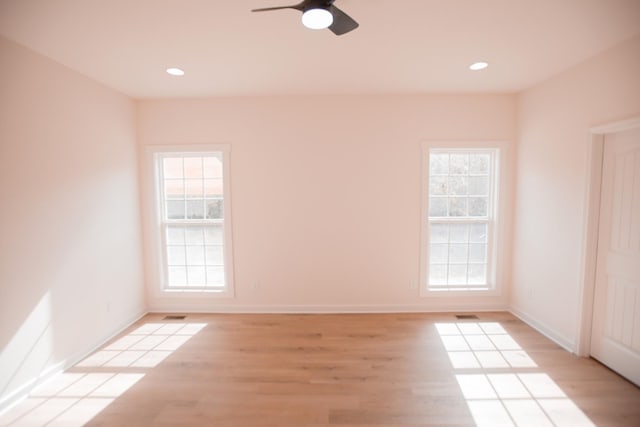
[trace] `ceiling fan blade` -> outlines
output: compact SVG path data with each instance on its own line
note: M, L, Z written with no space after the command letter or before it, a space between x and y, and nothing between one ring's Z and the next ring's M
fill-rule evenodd
M252 12L257 12L277 10L286 9L293 9L301 11L304 11L308 4L312 4L318 1L319 0L304 0L299 3L294 5L282 6L270 7L264 8L252 9Z
M259 12L276 10L287 9L296 9L296 6L298 5L293 5L289 6L284 6L272 7L253 9L250 11L254 12Z
M360 26L356 21L334 5L330 5L328 9L332 13L333 17L333 24L329 28L333 33L337 35L341 35L356 29Z

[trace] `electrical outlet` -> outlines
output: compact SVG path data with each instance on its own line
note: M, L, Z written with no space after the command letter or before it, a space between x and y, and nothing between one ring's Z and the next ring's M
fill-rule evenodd
M409 287L410 290L417 290L418 288L417 281L415 279L411 279L413 280L410 280Z

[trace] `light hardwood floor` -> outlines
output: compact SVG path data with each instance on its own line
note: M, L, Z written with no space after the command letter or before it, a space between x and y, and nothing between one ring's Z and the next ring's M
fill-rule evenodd
M508 313L478 313L478 319L460 320L452 314L368 314L320 315L190 314L183 320L163 320L163 314L148 315L100 351L68 371L53 384L36 390L31 398L0 418L7 425L45 425L134 426L308 426L377 427L506 425L607 426L640 426L640 389L593 360L573 356Z

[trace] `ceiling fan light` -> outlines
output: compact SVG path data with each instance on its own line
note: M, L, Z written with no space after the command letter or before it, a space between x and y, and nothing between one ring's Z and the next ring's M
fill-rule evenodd
M305 27L312 29L323 29L327 28L332 25L333 21L333 16L329 10L322 8L313 8L305 11L302 16L302 22Z

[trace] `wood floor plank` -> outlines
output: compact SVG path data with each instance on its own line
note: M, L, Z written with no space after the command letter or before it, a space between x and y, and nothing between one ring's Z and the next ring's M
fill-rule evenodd
M188 314L184 320L164 320L161 314L148 315L104 347L102 351L68 371L80 376L98 374L117 380L121 378L132 383L110 384L74 397L79 403L91 402L97 392L111 403L79 424L96 427L139 426L366 427L468 426L491 425L491 416L503 416L515 426L533 421L522 417L537 415L552 425L574 425L623 426L640 427L640 389L593 360L573 356L508 313L478 313L478 320L459 320L451 313L431 314L328 314L324 315L256 314ZM29 424L29 415L38 412L31 408L18 419L1 425ZM72 389L43 397L52 404ZM488 416L483 407L503 412Z

